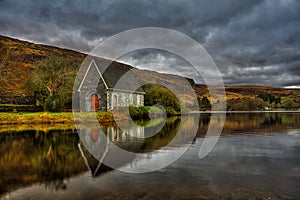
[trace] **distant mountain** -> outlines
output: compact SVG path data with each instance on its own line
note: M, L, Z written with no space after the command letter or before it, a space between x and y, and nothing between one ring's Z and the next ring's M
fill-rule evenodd
M29 77L30 73L34 68L37 62L51 55L61 55L67 58L73 58L80 59L83 61L86 56L85 54L71 50L50 46L40 44L36 44L3 36L0 36L0 104L9 103L15 103L26 104L29 100L25 97L32 95L32 91L27 88L26 83ZM253 98L262 93L271 94L277 97L281 97L288 98L288 97L295 98L300 96L300 89L292 89L276 88L260 86L226 86L227 99L244 98ZM164 78L167 76L155 72L151 72L152 76L159 80L167 81L180 86L181 82L180 81L176 81L178 76L172 75L168 75L168 79ZM193 82L193 80L188 79L194 89L199 97L210 96L205 85L198 85ZM138 70L139 72L138 79L143 82L147 77L143 76L143 71ZM120 63L120 65L130 67L130 66ZM148 75L149 71L147 71Z

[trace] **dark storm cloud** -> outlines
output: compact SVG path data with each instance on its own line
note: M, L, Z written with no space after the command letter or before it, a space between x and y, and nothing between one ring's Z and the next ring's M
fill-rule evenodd
M299 71L300 43L298 37L300 33L300 2L296 0L257 0L249 1L227 0L217 0L213 1L207 0L198 1L158 0L153 1L143 0L126 0L120 1L114 0L96 1L90 0L86 1L76 0L52 1L24 0L0 0L0 34L19 38L73 49L88 52L100 41L119 32L133 28L151 26L170 28L185 33L204 45L217 64L222 74L226 84L258 84L276 86L284 86L299 85L300 69ZM184 64L172 56L148 52L148 54L134 54L134 58L124 57L124 61L135 61L140 58L145 63L150 63L159 58L166 65L177 65L184 68Z
M300 71L298 63L300 54L300 45L298 37L300 34L300 8L299 1L294 1L265 1L255 7L247 14L233 20L224 27L216 29L205 45L212 53L215 59L224 75L226 82L244 84L266 84L276 86L299 85L299 81ZM257 70L247 71L248 67L258 67ZM269 66L269 70L265 70L263 66ZM274 69L270 69L273 65Z
M195 71L190 63L183 58L179 56L173 54L166 51L155 49L142 49L144 50L135 51L131 52L120 57L120 61L121 60L126 63L131 64L141 69L146 69L163 73L170 73L192 78L198 83L205 83L200 74Z

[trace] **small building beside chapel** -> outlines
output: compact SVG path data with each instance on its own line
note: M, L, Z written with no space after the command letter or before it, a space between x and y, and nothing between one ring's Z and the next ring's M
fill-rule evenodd
M108 61L109 60L93 58L87 63L83 78L80 82L78 89L79 97L80 111L84 112L101 110L104 111L108 111L122 107L135 106L144 106L144 92L140 87L136 88L137 86L136 80L131 70L132 67L121 63ZM105 66L107 65L109 66L104 70Z

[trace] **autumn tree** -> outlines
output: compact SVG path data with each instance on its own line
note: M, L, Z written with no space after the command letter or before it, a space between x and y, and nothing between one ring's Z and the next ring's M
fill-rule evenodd
M266 94L262 93L258 95L257 98L259 98L263 99L264 102L269 102L271 105L274 101L276 103L280 103L280 98L276 98L275 96L271 94Z
M294 100L289 100L285 101L282 105L282 107L288 110L296 110L300 108L300 103L296 103L298 102Z
M255 99L245 98L240 98L236 99L232 99L227 101L227 110L232 111L249 111L260 110L264 110L265 106L267 106L267 103L262 100L264 99L259 98Z
M76 71L81 62L77 59L66 58L62 56L52 55L42 60L36 64L35 68L32 72L29 79L28 83L30 87L36 93L34 94L39 94L39 99L45 110L50 111L59 111L60 107L65 105L66 102L71 100L72 89Z
M203 97L202 99L198 97L198 101L200 110L210 110L211 108L211 104L208 98L207 97Z

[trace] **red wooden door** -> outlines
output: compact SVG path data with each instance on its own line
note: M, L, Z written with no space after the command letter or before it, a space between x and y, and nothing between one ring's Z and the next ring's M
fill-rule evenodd
M94 111L98 110L99 106L99 100L97 95L95 94L91 96L91 110Z

